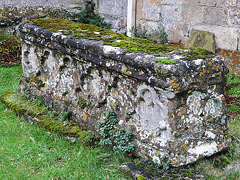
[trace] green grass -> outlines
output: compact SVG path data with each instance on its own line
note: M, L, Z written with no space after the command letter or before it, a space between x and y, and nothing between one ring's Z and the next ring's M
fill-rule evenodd
M44 129L32 124L21 118L16 117L15 113L8 109L6 107L1 101L0 104L0 179L71 179L131 179L116 168L126 160L120 155L116 155L97 148L83 147L79 142L73 143L65 138L48 132ZM6 92L10 92L17 89L17 85L21 76L22 71L20 66L15 66L9 67L0 65L0 95Z
M240 96L240 84L237 83L240 83L240 76L234 76L230 74L228 77L228 85L230 85L230 89L227 89L227 92L232 96Z

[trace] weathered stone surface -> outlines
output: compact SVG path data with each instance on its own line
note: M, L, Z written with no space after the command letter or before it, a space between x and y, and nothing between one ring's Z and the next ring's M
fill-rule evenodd
M209 32L192 29L191 34L188 41L186 43L186 47L197 47L206 49L211 51L215 53L215 41L214 34Z
M119 123L116 128L124 128L134 134L135 154L150 161L158 163L170 156L172 166L178 166L191 163L204 156L210 156L226 148L230 141L227 135L227 122L224 93L224 88L226 84L226 75L228 71L222 60L218 57L187 61L177 52L172 52L167 55L159 54L130 54L122 55L123 49L102 44L104 42L84 39L74 40L59 32L52 32L30 24L22 24L20 28L22 43L22 54L23 76L20 89L42 97L47 104L63 109L71 113L74 121L78 122L86 129L97 130L97 122L103 118L107 111L112 110L116 113ZM167 58L175 60L180 63L167 65L156 61L158 58Z

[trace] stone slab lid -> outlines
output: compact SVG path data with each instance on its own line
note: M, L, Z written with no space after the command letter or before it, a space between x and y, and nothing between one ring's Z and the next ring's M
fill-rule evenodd
M173 91L179 93L197 87L196 84L200 85L201 89L210 84L222 83L222 76L227 74L228 71L221 58L215 55L209 51L198 48L184 49L173 48L169 45L157 45L144 39L126 37L122 34L116 33L109 30L105 30L92 25L86 25L65 20L59 19L40 19L33 21L38 23L34 24L34 22L22 23L19 27L21 39L28 44L32 44L56 50L67 55L72 55L90 62L98 66L104 67L132 77L138 79L154 86ZM164 50L169 48L172 50L164 53L158 50L160 49ZM156 50L158 52L151 52L152 49ZM60 27L55 27L60 25Z

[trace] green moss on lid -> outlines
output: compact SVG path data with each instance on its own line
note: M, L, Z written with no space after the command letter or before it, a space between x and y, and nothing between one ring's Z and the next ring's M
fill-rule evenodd
M103 41L103 45L110 45L115 47L119 47L123 49L122 55L123 54L135 52L136 53L159 54L166 54L172 51L180 49L179 48L166 44L157 44L153 42L143 38L130 38L123 34L114 32L110 30L101 28L97 26L88 24L79 23L67 20L59 19L37 19L30 22L34 25L40 26L51 31L61 31L61 33L65 35L69 35L71 39L83 39L81 38L92 40ZM200 59L210 58L215 57L213 53L207 50L198 48L192 48L189 53L183 53L180 55L184 56L186 60Z
M81 38L93 40L100 40L104 41L104 45L111 45L115 47L120 47L123 49L128 49L125 51L123 51L123 54L134 52L142 52L150 54L154 54L167 53L177 49L177 48L169 45L157 44L146 39L140 38L132 38L128 37L123 34L117 33L107 29L103 29L98 27L94 25L79 23L78 23L71 21L60 19L35 19L37 20L32 20L32 24L38 26L40 26L51 31L57 31L62 30L61 33L66 35L70 34L70 38L73 39L81 39Z
M160 58L156 60L156 62L160 62L164 64L178 64L179 62L175 60L172 60L168 58Z
M208 50L200 48L191 48L189 53L182 53L181 55L185 57L186 60L203 59L210 58L213 58L215 56L214 53Z

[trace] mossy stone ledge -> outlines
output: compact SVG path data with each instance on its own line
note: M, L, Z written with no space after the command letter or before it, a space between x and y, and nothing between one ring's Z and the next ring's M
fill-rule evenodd
M84 129L97 130L97 122L103 119L106 113L110 110L114 111L119 121L115 128L132 132L134 136L135 155L158 164L171 158L170 166L176 166L186 165L206 156L210 156L228 147L230 141L227 134L227 119L224 94L228 70L221 58L203 49L181 49L168 45L157 45L145 39L133 38L94 26L57 19L40 19L21 24L19 28L22 41L23 67L23 77L20 85L22 92L28 92L42 97L45 103L59 109L63 109L72 114L73 120L81 124Z
M46 107L36 104L27 99L23 96L17 92L12 92L10 93L6 93L1 96L0 95L0 100L6 104L9 108L16 112L19 116L23 116L26 119L36 124L40 127L44 128L49 132L54 133L65 136L71 139L73 139L77 138L81 140L81 143L85 145L90 144L90 140L93 140L86 137L90 137L88 132L84 131L80 125L74 122L66 121L68 120L62 121L60 121L60 112L56 112L55 114L51 113Z

